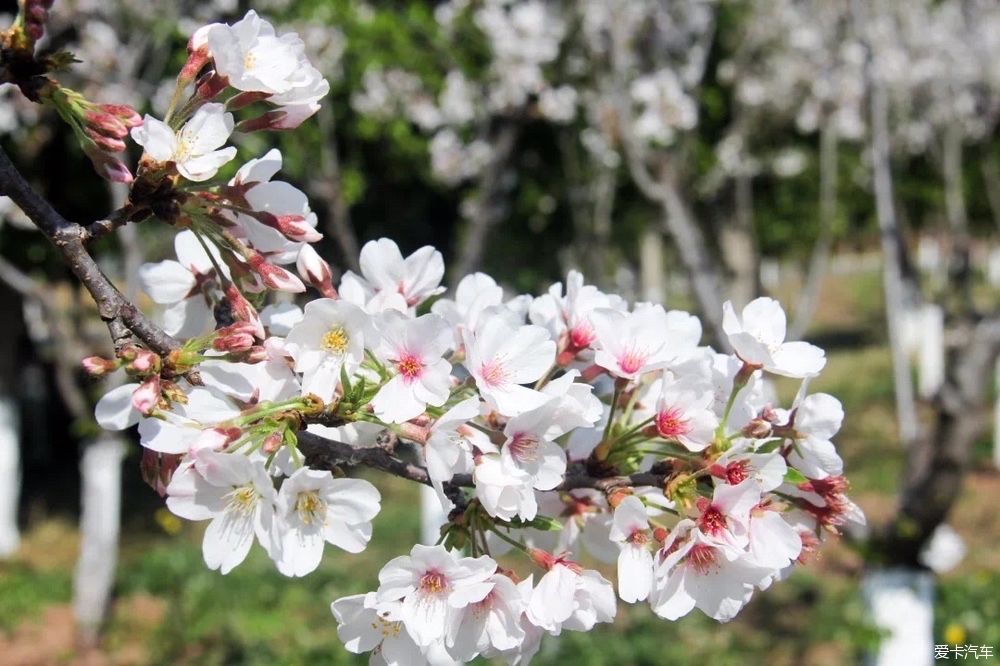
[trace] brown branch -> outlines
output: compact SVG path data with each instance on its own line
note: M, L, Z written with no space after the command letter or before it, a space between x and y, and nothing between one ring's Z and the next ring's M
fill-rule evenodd
M87 229L62 217L46 200L31 187L10 160L6 153L0 148L0 193L10 197L58 249L65 262L90 293L98 307L99 315L108 326L116 351L131 340L133 333L152 350L164 355L179 347L179 343L152 322L113 285L84 246L84 241L89 237Z
M394 454L395 436L373 446L359 447L322 437L313 433L303 431L298 433L298 448L305 455L308 466L315 469L330 469L341 466L362 466L378 470L425 485L430 485L430 480L425 467L404 460ZM587 473L582 464L570 464L564 482L552 490L566 490L591 488L606 492L614 488L636 486L647 486L662 487L667 479L667 474L641 473L623 476L596 477ZM474 483L471 474L457 474L446 484L455 487L473 487Z

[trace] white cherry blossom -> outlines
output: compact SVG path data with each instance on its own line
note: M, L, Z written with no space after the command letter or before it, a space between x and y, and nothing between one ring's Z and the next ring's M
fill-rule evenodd
M225 111L224 104L210 103L199 108L187 122L176 132L165 123L146 114L142 125L131 130L131 136L154 161L162 163L172 162L183 177L194 182L204 181L214 177L219 168L234 158L236 154L236 147L223 148L234 128L233 115Z
M736 315L732 305L728 300L724 305L723 327L732 346L741 359L750 364L762 367L769 372L790 377L806 377L820 373L826 362L824 351L806 342L785 342L786 328L786 319L784 311L779 303L772 298L762 297L754 300L745 306L740 316Z

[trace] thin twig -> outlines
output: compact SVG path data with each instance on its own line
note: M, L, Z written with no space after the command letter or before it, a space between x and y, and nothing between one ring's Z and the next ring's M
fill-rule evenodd
M6 153L0 148L0 193L10 197L33 223L44 233L60 252L65 262L93 297L98 307L99 314L108 327L116 350L131 340L133 333L152 350L164 355L180 347L179 343L152 322L112 284L83 245L89 234L85 228L64 218L37 192L31 187L10 160Z

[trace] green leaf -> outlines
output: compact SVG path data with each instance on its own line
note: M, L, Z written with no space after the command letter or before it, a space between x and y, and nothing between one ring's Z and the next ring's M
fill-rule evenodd
M802 473L793 467L788 467L784 479L785 482L793 485L798 485L806 482L809 480Z

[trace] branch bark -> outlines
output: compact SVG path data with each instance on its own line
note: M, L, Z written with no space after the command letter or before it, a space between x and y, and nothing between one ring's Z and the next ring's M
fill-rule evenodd
M164 355L180 347L178 342L153 323L117 289L102 271L85 247L84 242L91 236L86 228L63 218L49 203L28 184L4 151L0 148L0 193L10 197L57 248L65 262L95 300L101 318L108 326L116 352L131 340L133 334L141 340L152 350Z
M430 486L431 482L425 467L407 461L397 456L394 450L397 443L394 435L389 434L374 446L356 447L346 443L328 439L307 431L297 433L299 450L303 453L310 467L317 469L330 469L341 466L362 466L388 473L421 484ZM641 473L625 476L595 477L587 473L583 464L570 464L565 477L565 481L553 490L564 490L591 488L606 492L614 488L634 486L651 486L662 487L667 479L667 474ZM474 487L472 474L457 474L446 484L455 487Z

